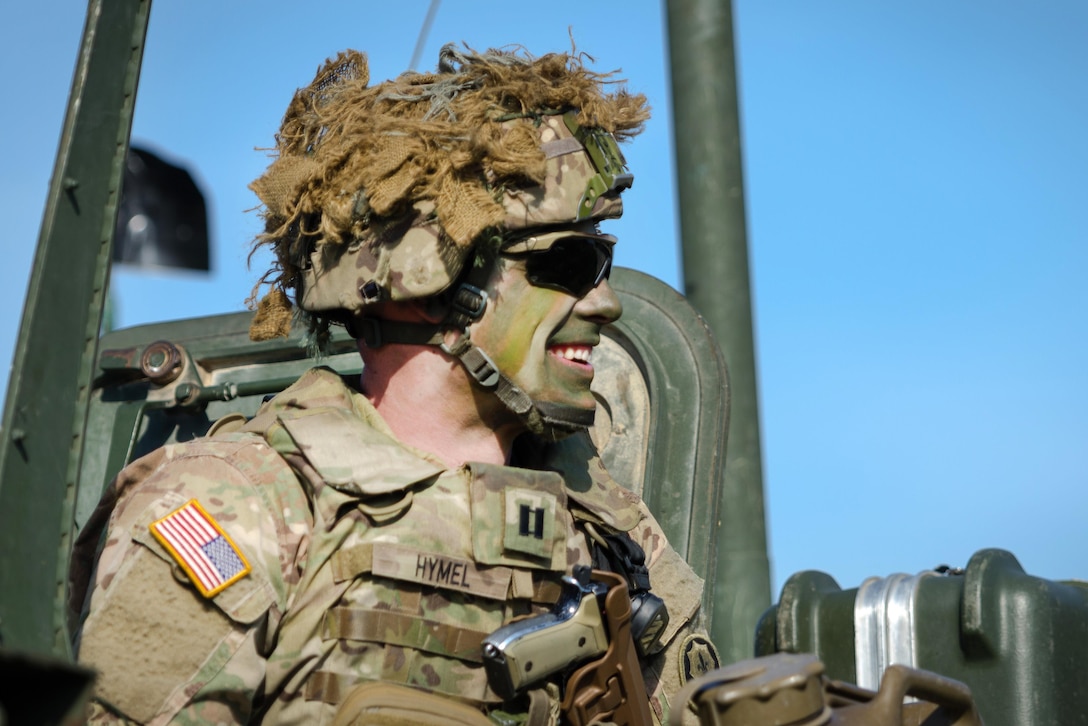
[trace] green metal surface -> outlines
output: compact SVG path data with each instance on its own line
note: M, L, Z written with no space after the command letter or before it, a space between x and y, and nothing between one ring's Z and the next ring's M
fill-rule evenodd
M725 362L711 329L682 295L653 277L631 270L615 270L612 282L624 306L624 314L611 328L627 340L643 372L650 396L650 431L641 448L648 460L641 494L675 548L706 581L704 612L713 642L722 643L729 637L731 596L724 581L715 577L720 561L720 545L723 535L723 512L729 505L725 481L728 433L731 421L730 383Z
M732 623L727 635L717 643L727 663L752 656L751 633L761 613L770 604L770 579L766 539L757 390L748 261L732 18L730 0L667 0L667 12L685 293L692 305L704 315L722 346L732 383L731 421L726 469L726 491L716 573L720 615Z
M37 248L8 389L0 445L0 636L6 649L67 657L68 649L62 614L72 511L98 332L105 298L113 229L151 0L91 0Z
M888 616L877 655L891 659L890 653L913 653L913 666L967 683L986 726L1088 726L1088 605L1088 583L1051 581L1028 575L1010 552L991 548L975 553L964 570L945 573L923 573L907 595L890 596L884 605ZM853 683L861 682L860 659L875 655L862 639L863 627L870 627L865 608L857 606L862 588L842 590L830 576L818 571L796 573L785 584L778 604L768 610L758 626L759 656L775 652L814 653L826 664L828 677ZM868 578L862 587L883 584L879 578Z

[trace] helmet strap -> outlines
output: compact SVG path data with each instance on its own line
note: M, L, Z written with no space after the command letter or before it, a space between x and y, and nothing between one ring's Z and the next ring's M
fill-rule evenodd
M416 345L438 345L442 340L441 325L426 323L414 323L359 316L354 316L345 322L345 328L353 338L362 340L370 348L377 348L390 343Z
M594 411L561 404L535 401L502 372L485 352L471 341L469 327L485 313L488 296L475 278L482 274L478 268L473 270L459 283L451 297L445 319L440 323L418 323L357 316L346 322L345 327L353 337L363 340L368 347L376 348L388 343L433 346L458 359L477 385L492 392L506 407L520 418L530 432L547 440L554 441L591 426L594 420ZM460 331L452 345L446 342L448 331ZM482 271L484 277L490 271Z
M534 400L514 383L509 377L502 373L486 353L472 342L466 330L452 346L443 343L439 346L447 353L458 358L467 371L480 386L493 392L506 407L520 417L530 432L549 441L557 441L568 435L592 426L596 412L562 404Z

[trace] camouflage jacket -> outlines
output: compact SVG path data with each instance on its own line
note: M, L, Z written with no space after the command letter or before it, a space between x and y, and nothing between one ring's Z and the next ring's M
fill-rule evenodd
M541 451L524 453L524 459L542 458L540 469L471 464L452 471L429 455L399 443L366 398L351 390L329 369L316 368L270 402L240 429L160 449L128 466L112 484L77 545L71 576L76 599L86 591L76 642L80 661L98 670L94 724L126 720L138 723L329 723L348 690L357 683L378 680L415 686L488 709L499 706L481 667L480 640L516 616L544 610L557 598L559 577L590 558L582 523L630 533L645 549L655 592L666 599L671 617L665 650L643 669L655 719L667 719L668 697L681 686L681 647L701 638L694 627L703 583L675 553L640 500L609 478L587 439L564 446L556 461ZM197 553L186 550L186 530L204 529Z

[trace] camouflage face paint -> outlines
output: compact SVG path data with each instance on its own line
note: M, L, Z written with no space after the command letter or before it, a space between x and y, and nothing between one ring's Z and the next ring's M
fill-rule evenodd
M599 342L601 328L619 317L623 308L606 280L579 299L562 291L532 285L527 278L523 260L503 259L488 286L490 300L488 312L471 330L472 340L490 356L499 369L535 401L563 404L584 409L593 409L597 403L589 389L595 372L590 360L593 347Z

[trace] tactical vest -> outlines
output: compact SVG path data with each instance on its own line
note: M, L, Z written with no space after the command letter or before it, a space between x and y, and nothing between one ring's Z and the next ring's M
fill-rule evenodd
M279 624L276 650L268 657L269 669L281 663L298 671L289 679L299 690L276 700L265 717L275 722L312 712L316 700L334 709L357 683L380 681L418 687L489 710L501 703L488 687L481 656L481 640L515 618L542 611L555 602L561 577L575 564L592 561L586 538L575 520L586 520L615 531L634 530L649 519L635 497L608 480L595 456L588 463L581 455L554 471L472 463L455 470L395 440L357 394L350 393L331 371L316 369L306 375L321 377L319 385L340 386L346 398L331 404L304 408L271 404L241 430L261 435L294 470L311 500L314 524L286 615ZM671 639L695 612L700 592L681 597L666 637ZM677 557L670 565L688 570Z
M478 464L449 471L422 452L411 451L346 407L282 408L274 404L242 429L262 436L294 470L312 502L314 523L306 554L301 560L294 598L278 628L277 649L269 657L269 666L299 658L299 692L294 699L278 699L267 716L289 719L297 699L338 705L356 683L377 680L420 687L480 706L497 706L481 665L481 640L508 621L554 602L560 577L576 562L589 558L584 538L574 527L562 478L558 473Z

